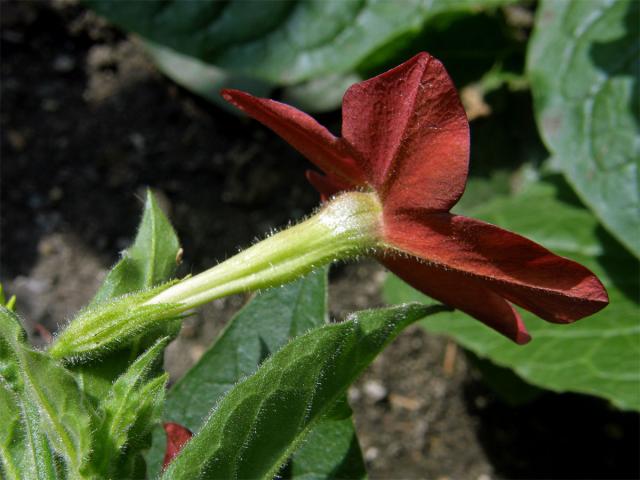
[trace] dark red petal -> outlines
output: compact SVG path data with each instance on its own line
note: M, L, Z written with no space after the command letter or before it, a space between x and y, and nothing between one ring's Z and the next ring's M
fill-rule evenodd
M193 435L191 431L179 424L170 422L167 422L163 424L167 439L165 454L163 462L163 470L167 467L172 460L180 451L184 445Z
M342 191L349 190L351 186L327 175L323 175L311 170L307 170L305 173L306 178L317 191L321 194L323 201Z
M364 183L364 176L352 157L353 153L348 145L343 140L332 135L328 130L302 111L288 105L268 99L258 98L244 92L226 89L222 91L223 98L271 129L326 173L334 175L350 183L355 185Z
M526 344L531 339L519 315L511 305L501 297L485 287L479 281L458 272L445 270L432 265L421 263L415 258L396 256L388 256L380 259L382 263L412 286L426 294L448 305L465 312L519 344Z
M459 199L464 189L468 171L469 149L469 127L466 115L452 81L441 63L426 53L421 53L398 67L371 79L354 85L347 90L343 100L343 137L358 153L369 182L378 190L387 210L410 207L447 212Z
M386 243L395 248L426 260L448 270L453 270L483 281L486 287L499 295L549 321L559 323L568 323L597 312L608 304L607 292L595 275L587 269L575 262L556 255L539 245L521 236L471 218L443 213L439 214L415 214L385 215L384 235Z

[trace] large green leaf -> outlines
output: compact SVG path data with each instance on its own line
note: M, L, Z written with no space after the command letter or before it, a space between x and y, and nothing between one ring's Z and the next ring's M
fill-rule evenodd
M316 426L311 430L301 447L295 452L288 468L281 473L280 477L298 480L361 479L366 478L366 473L357 436L353 426L352 411L344 395L336 404L333 411L320 420Z
M238 111L222 98L219 91L223 88L232 88L250 92L257 96L268 96L273 88L271 84L257 79L241 75L234 74L198 59L178 52L170 48L146 40L144 44L148 53L159 69L173 81L223 108L235 113Z
M304 335L296 338L264 362L256 372L235 386L222 398L201 429L183 449L164 472L164 479L232 478L272 478L280 470L281 466L315 425L335 411L335 404L345 393L348 387L380 352L404 327L428 314L429 308L413 304L388 309L355 313L344 322L316 328Z
M541 2L527 60L539 128L549 149L553 152L554 160L581 198L594 212L605 227L636 255L640 256L640 192L639 188L640 162L640 95L638 83L640 79L640 2L633 0L585 0L577 1L547 0Z
M515 198L498 199L474 210L474 216L522 234L561 255L576 260L596 273L609 291L610 305L595 315L571 325L558 325L545 322L526 312L522 313L533 340L525 346L518 346L471 318L459 312L444 314L427 320L422 324L430 331L451 335L465 347L499 365L509 367L530 383L559 392L570 391L586 393L605 397L622 409L640 409L640 347L639 268L637 260L604 231L590 212L576 204L563 201L567 189L546 184L536 184ZM391 275L385 288L387 299L392 303L428 299Z
M185 376L171 388L166 404L166 420L182 424L193 431L198 430L202 422L217 400L242 378L255 372L259 364L287 343L290 339L326 323L326 268L281 288L270 289L257 296L234 317L214 344Z
M192 369L169 391L165 408L165 420L178 423L198 432L207 415L224 394L243 378L254 373L261 362L284 346L289 340L325 323L327 319L326 269L321 269L295 282L259 294L233 318L219 338ZM292 469L295 475L308 464L315 465L316 478L328 478L329 474L343 478L363 478L364 469L347 402L341 412L347 411L346 415L321 422L314 430L309 440L293 458ZM158 471L163 456L164 432L157 430L150 459L151 468ZM328 435L332 441L318 445ZM345 465L352 470L341 470L341 465Z
M140 34L149 40L233 73L260 79L273 84L290 85L317 77L350 72L368 56L403 36L412 35L418 32L426 19L444 11L465 10L505 3L505 0L404 0L400 9L397 3L386 0L302 0L268 1L257 0L205 1L125 2L109 0L85 0L88 5L118 25Z

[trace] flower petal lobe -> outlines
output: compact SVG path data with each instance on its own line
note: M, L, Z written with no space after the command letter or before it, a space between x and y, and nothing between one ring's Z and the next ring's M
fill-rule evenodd
M222 91L223 98L237 107L275 132L303 155L326 173L335 175L351 185L358 185L363 183L363 174L352 157L353 153L343 140L332 135L328 130L302 111L288 105L268 99L258 98L241 91L228 89Z
M354 85L347 90L343 100L343 137L357 151L368 180L378 191L388 211L408 205L435 211L448 211L458 200L464 190L468 171L469 151L469 127L466 115L452 81L441 63L426 53L421 53L399 66L374 78Z
M483 281L486 287L499 295L549 321L557 323L569 323L594 313L605 307L608 302L606 290L592 272L577 263L554 254L543 247L523 237L478 220L451 214L426 214L419 212L406 212L402 215L385 215L384 226L385 242L394 248L442 267Z
M180 451L184 445L193 435L191 431L185 427L177 423L167 422L163 424L167 439L165 454L163 461L163 470L167 467L173 459Z
M506 301L498 295L487 289L478 281L468 276L463 275L458 272L446 270L426 263L421 263L415 258L394 255L382 257L379 261L409 284L429 296L470 315L519 344L525 344L531 339L517 311Z

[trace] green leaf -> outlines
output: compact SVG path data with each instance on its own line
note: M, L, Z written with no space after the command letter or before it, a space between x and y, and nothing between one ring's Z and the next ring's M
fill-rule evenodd
M5 391L4 398L10 406L15 400L15 405L19 410L21 421L18 432L14 432L11 417L7 418L7 423L2 422L2 437L8 440L15 439L15 443L2 452L3 475L9 478L20 478L25 474L27 478L46 479L57 479L56 466L54 460L54 452L50 445L42 428L37 408L31 404L24 394L24 381L18 353L26 344L26 334L20 323L18 317L7 309L0 307L0 383ZM16 474L14 467L18 470Z
M144 44L147 51L159 69L173 81L211 102L233 113L239 112L227 102L223 100L219 93L222 88L232 88L251 92L257 96L268 96L273 88L269 83L241 75L235 75L217 67L206 63L194 57L182 54L174 50L146 40Z
M87 392L100 401L106 395L113 381L126 370L140 352L152 345L157 339L167 335L176 335L180 324L166 324L159 326L142 338L137 337L144 329L138 328L132 332L131 327L139 327L141 325L129 322L136 313L132 311L116 312L110 310L109 301L131 293L154 288L167 281L174 275L177 264L177 258L180 247L178 239L169 221L160 208L152 193L148 190L143 214L134 243L127 251L123 252L121 260L112 268L90 305L82 313L95 317L101 313L105 314L110 311L110 318L105 318L105 326L107 320L117 321L120 314L120 322L130 326L128 341L107 345L98 346L97 350L102 350L101 361L70 366L81 378ZM75 335L67 335L68 339L77 344L83 337ZM109 354L104 354L105 348L109 350ZM60 341L60 336L55 340Z
M333 410L314 427L308 435L303 444L295 453L289 467L289 475L280 475L284 478L291 478L296 480L363 479L367 477L357 436L354 430L351 409L344 395L341 401L338 401Z
M24 453L23 436L20 413L17 396L1 378L0 381L0 469L3 478L19 480L21 468L21 458Z
M71 472L78 474L90 467L86 462L92 449L92 423L91 408L71 373L42 353L25 349L20 352L22 368L25 384L25 398L37 409L42 428L52 446L66 461Z
M193 431L198 431L212 407L222 398L225 393L243 378L254 373L261 362L284 346L289 340L325 323L327 319L326 267L295 282L266 291L258 295L233 317L221 335L199 361L168 393L165 411L165 420L183 425ZM340 478L360 478L365 474L351 418L349 413L343 418L320 423L315 430L331 431L316 437L319 442L323 435L333 434L333 442L311 450L296 452L293 461L294 467L300 462L318 465L316 472L324 472L325 477L338 467L347 454L351 455L354 470L360 469L358 475L351 477L344 475ZM152 469L159 472L164 453L165 433L159 428L155 433L154 446L149 461ZM301 450L314 443L314 434Z
M429 308L413 304L387 309L355 313L343 323L326 325L295 339L263 363L257 371L229 391L208 418L204 426L186 445L165 471L163 479L227 478L272 478L312 428L328 415L349 386L388 343L406 326L430 313Z
M232 73L259 79L275 85L291 85L317 77L350 72L369 55L400 37L417 33L426 19L444 11L476 9L483 6L503 4L505 0L405 0L400 8L387 0L302 0L269 2L258 0L236 0L225 2L204 1L194 2L116 2L109 0L85 0L89 6L115 23L144 37L149 40Z
M458 89L473 82L479 82L487 74L516 75L524 71L524 53L526 42L515 34L515 29L505 21L505 16L486 7L494 6L499 2L485 3L472 10L462 10L455 7L438 11L428 17L420 33L413 37L397 39L383 50L377 50L358 67L358 73L366 73L365 77L393 68L420 50L425 50L440 60L446 67L448 73L454 81Z
M577 261L592 270L602 281L609 293L610 305L591 317L570 325L560 325L544 322L528 312L523 312L523 317L534 340L524 346L518 346L471 318L459 312L433 317L422 323L429 331L451 335L467 349L502 366L510 367L525 380L535 385L560 392L571 391L591 394L607 398L619 408L640 410L640 370L637 365L640 354L640 333L638 295L639 266L637 261L603 230L591 213L577 204L564 202L567 189L542 183L533 186L515 198L498 199L475 210L472 215L518 233L540 243L554 252ZM388 302L431 301L395 277L390 276L384 288Z
M3 391L2 422L0 426L0 435L3 439L2 460L2 473L7 478L20 478L25 474L27 478L44 479L57 479L54 453L42 429L37 409L25 398L23 377L18 352L25 345L26 335L17 317L7 309L0 307L0 386ZM20 424L15 426L14 407L18 409Z
M58 465L55 459L55 454L54 450L50 444L40 422L40 418L37 408L29 402L21 399L20 406L22 421L22 437L18 448L23 448L22 457L18 478L25 478L43 480L56 479L62 476L58 472Z
M242 378L255 372L259 364L286 344L290 339L326 323L326 281L327 269L323 268L293 283L266 291L258 295L235 315L216 342L187 373L184 377L172 387L167 397L166 408L166 420L182 424L193 431L197 430L217 400Z
M126 449L125 458L129 460L134 458L138 451L136 443L149 434L156 423L160 421L164 399L165 384L168 376L165 374L155 378L151 378L164 349L169 341L169 337L164 337L137 359L124 374L115 381L107 397L100 406L104 414L102 421L96 432L96 469L106 478L123 478L130 477L133 471L120 465L121 455Z
M322 77L312 79L305 82L287 87L283 90L281 100L285 103L292 105L306 112L328 112L340 106L345 92L353 84L364 80L361 76L355 73L327 75ZM259 95L252 91L255 95Z
M129 428L129 441L124 455L119 458L119 462L113 466L112 471L114 472L112 478L146 478L147 467L144 455L151 445L152 438L151 434L154 427L161 421L166 385L169 375L165 373L144 385L137 394L137 402L134 421Z
M25 441L24 462L35 478L52 478L56 476L54 460L51 454L50 446L63 458L71 475L77 477L91 471L88 461L92 448L92 427L95 414L72 374L45 354L30 349L25 343L25 337L17 316L0 305L0 359L2 360L1 381L14 394L22 414Z
M0 305L1 305L5 306L8 310L15 311L16 296L12 295L7 301L5 296L3 287L1 283L0 284Z
M639 185L640 147L639 122L640 42L640 2L633 0L583 0L578 2L547 0L541 2L527 60L538 125L558 167L586 205L590 207L607 229L634 254L640 257L640 193Z
M92 306L117 297L136 291L151 288L169 280L174 275L177 264L177 257L180 247L178 239L169 221L159 207L152 193L148 191L142 219L133 245L122 254L122 258L111 270L91 303Z
M0 304L0 376L12 391L19 392L23 390L23 380L20 369L19 357L17 351L21 348L26 345L27 335L16 314Z

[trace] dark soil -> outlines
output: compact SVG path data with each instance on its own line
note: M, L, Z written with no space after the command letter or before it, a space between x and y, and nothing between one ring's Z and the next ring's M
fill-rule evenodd
M159 74L146 57L140 45L71 1L52 2L0 2L2 71L0 121L2 132L1 279L9 292L18 295L18 307L37 344L48 341L35 327L38 323L53 331L91 297L109 266L117 260L117 253L130 243L138 221L145 186L155 189L177 230L185 250L184 273L201 271L271 230L309 213L317 204L317 196L304 181L305 160L274 135L253 122L230 115L180 89ZM639 478L638 415L616 411L599 399L575 395L544 394L532 402L515 408L507 405L483 384L476 368L454 344L415 327L408 330L382 354L349 393L365 458L372 478L488 479L497 478ZM186 324L179 339L168 349L167 366L174 380L196 361L244 298L237 296L214 302ZM377 265L366 262L333 269L331 293L332 314L337 318L352 310L381 305L380 288L385 272ZM337 128L338 115L326 115L321 120Z

